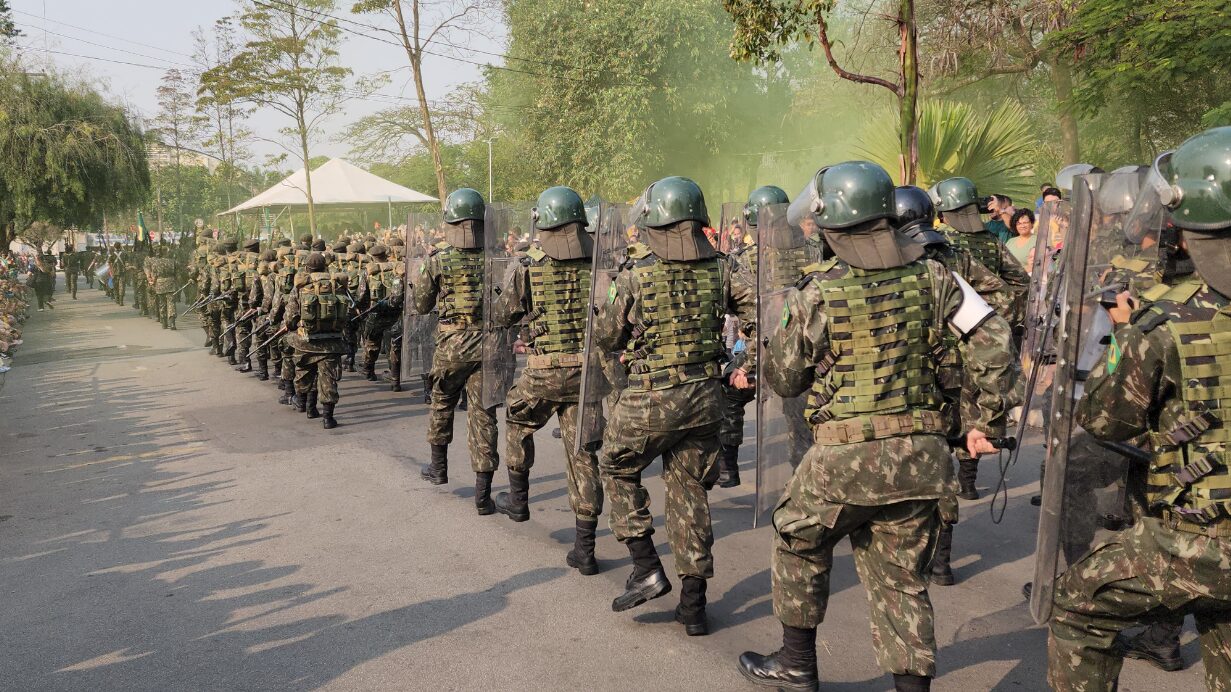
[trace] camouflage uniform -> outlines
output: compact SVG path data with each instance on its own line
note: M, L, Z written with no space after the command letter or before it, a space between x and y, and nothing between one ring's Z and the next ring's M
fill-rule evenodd
M356 330L364 355L364 368L366 379L376 381L375 365L381 351L384 338L401 319L404 299L405 264L386 260L375 255L364 267L358 278L359 291L356 302L356 308L361 311L371 310L362 320L361 326Z
M630 382L615 403L604 431L599 464L610 508L611 530L622 543L653 535L648 493L641 483L641 472L662 455L666 489L666 527L678 575L708 579L713 576L712 534L707 493L717 478L719 445L718 435L726 405L720 377L725 354L721 335L723 316L729 312L755 328L755 291L725 255L686 263L661 260L640 244L629 248L629 260L616 279L594 325L594 343L604 352L622 351ZM695 324L690 353L678 346L670 353L651 335L650 310L670 311L664 288L678 284L697 291L698 304L689 303L693 315L681 315L678 320ZM686 361L680 365L668 365L674 360Z
M114 251L111 266L111 270L113 278L112 293L112 297L119 306L124 306L126 295L128 276L128 254L117 247Z
M71 250L71 249L61 254L61 261L65 277L66 290L75 301L77 299L78 277L83 267L82 262L82 254Z
M1191 613L1197 620L1208 689L1222 691L1231 687L1231 577L1227 567L1231 549L1231 503L1226 498L1227 477L1226 420L1231 420L1226 398L1216 394L1229 384L1223 363L1231 352L1231 300L1196 282L1137 313L1132 323L1117 329L1110 347L1090 376L1077 410L1077 422L1096 438L1122 442L1146 434L1156 447L1145 485L1150 514L1102 544L1065 572L1057 586L1049 639L1049 683L1057 690L1098 691L1115 689L1122 660L1114 644L1117 633L1136 624L1170 620ZM1208 471L1199 463L1213 460Z
M477 473L493 473L499 464L497 422L494 409L482 409L482 301L483 251L456 248L443 242L435 245L417 276L408 278L413 284L414 310L421 315L437 310L439 320L431 376L432 390L428 442L433 445L449 445L452 441L455 410L464 389L467 399L468 446L472 469Z
M259 295L254 296L253 291L258 289L259 285L257 278L259 255L255 250L259 248L259 242L247 241L244 250L232 256L232 278L236 299L235 315L237 319L245 315L258 304L253 303L254 298L259 301ZM235 359L240 365L243 372L251 370L249 351L253 345L250 336L255 321L253 316L249 316L238 324L232 332L235 345Z
M347 275L325 272L309 272L305 270L296 275L295 286L286 300L284 311L284 325L287 329L287 342L295 351L295 392L298 398L296 410L306 411L311 419L317 417L316 403L325 406L326 427L331 427L332 411L338 400L337 382L341 375L341 358L348 348L340 331L347 318L347 304L342 296L347 287ZM312 312L327 309L333 311L327 316L310 319Z
M776 537L772 566L774 612L786 627L813 629L825 618L833 549L842 538L850 536L857 570L869 594L873 640L879 664L894 675L933 676L936 668L933 615L924 572L934 549L940 522L938 504L952 482L944 403L935 384L892 382L871 389L849 375L898 361L898 375L924 380L936 377L935 355L944 347L943 333L964 299L958 281L940 263L924 260L887 270L865 271L839 264L826 273L810 275L788 299L782 327L770 341L765 354L767 383L781 396L797 396L812 387L808 418L813 422L814 445L804 457L773 514ZM999 388L1011 364L1010 328L1002 319L992 316L958 342L972 384L978 387L979 416L965 423L991 436L1001 434L1006 406ZM869 320L891 320L911 338L880 332L875 346L852 344L851 324L864 309L876 311ZM905 305L906 286L891 294L894 283L931 287L932 301L876 310L874 304L850 299L871 291ZM875 398L874 415L860 415L862 397ZM902 392L887 399L863 390ZM842 359L859 356L848 365Z
M152 284L155 296L154 314L164 329L176 329L176 306L174 298L174 294L177 288L176 284L175 269L172 260L166 257L158 257L147 260L147 264L153 264L149 271L153 276Z

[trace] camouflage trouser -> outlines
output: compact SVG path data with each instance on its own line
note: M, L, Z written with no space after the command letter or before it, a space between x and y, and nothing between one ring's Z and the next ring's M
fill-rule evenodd
M622 400L613 407L611 419L605 428L599 463L605 490L610 506L610 522L613 533L619 541L653 535L648 491L641 484L642 472L659 456L663 456L663 476L666 488L665 524L678 575L707 579L713 577L713 537L707 493L717 479L719 454L718 423L672 431L649 431L630 424L628 414L622 413Z
M113 282L112 295L115 300L120 306L124 305L126 290L126 284L122 275L113 278Z
M1055 609L1050 626L1048 681L1055 691L1097 692L1115 690L1123 659L1114 646L1115 634L1136 624L1170 620L1190 613L1196 618L1208 690L1231 690L1231 572L1226 568L1231 555L1231 538L1184 533L1168 527L1165 520L1146 518L1096 548L1061 577L1055 592Z
M379 357L384 336L393 326L399 315L381 315L371 314L365 318L359 333L362 348L365 357L364 366L374 366Z
M220 351L222 346L220 336L223 327L222 322L222 307L221 302L213 302L206 306L204 315L207 325L206 331L212 344Z
M236 308L226 301L219 301L215 303L218 307L220 334L230 328L236 317ZM223 353L234 356L236 346L236 330L231 330L221 337L222 342Z
M940 525L937 500L906 501L882 506L862 506L833 503L820 498L816 490L819 482L806 460L797 471L772 516L776 534L771 570L774 612L783 624L801 628L817 627L824 619L829 595L829 582L834 546L849 535L857 572L869 596L871 636L879 665L888 673L934 676L936 653L933 611L924 574L931 561Z
M579 405L575 402L561 402L529 397L516 385L510 390L506 400L506 432L507 466L512 471L529 472L535 461L534 433L544 427L554 414L558 417L566 456L566 474L568 482L570 505L577 518L585 520L596 520L602 512L603 496L596 455L591 451L574 452L578 421Z
M236 359L241 363L245 362L249 356L249 352L253 345L249 337L256 318L250 318L240 324L233 330L233 334L236 345ZM236 309L236 316L243 314L248 310L247 306L242 306Z
M722 388L725 398L725 415L722 421L719 436L720 445L727 447L739 447L743 441L745 424L745 411L748 404L756 400L756 389L738 389L725 384Z
M297 352L295 356L295 367L294 384L296 394L303 395L315 390L318 394L318 402L322 404L334 404L339 400L337 385L341 372L341 354L326 354Z
M276 355L280 360L280 378L285 381L294 381L296 372L295 363L295 350L286 343L288 337L285 335L274 341L271 345Z
M174 325L177 311L175 302L172 298L174 294L166 293L155 294L155 316L161 322L167 325Z
M77 295L78 281L78 274L75 272L66 272L65 275L66 291L70 294L72 298L76 299Z
M467 415L468 443L472 469L476 472L494 472L499 465L498 445L498 426L494 408L484 410L480 404L482 397L482 371L480 361L454 362L435 360L430 375L432 384L431 409L428 437L429 444L446 445L452 443L455 411L464 388L468 402Z

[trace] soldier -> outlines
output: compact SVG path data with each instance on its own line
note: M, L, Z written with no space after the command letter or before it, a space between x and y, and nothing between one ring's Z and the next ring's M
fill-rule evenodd
M87 240L87 245L77 258L78 264L83 274L88 288L94 288L94 272L97 254Z
M900 233L925 246L925 258L939 262L968 283L990 305L1007 303L1006 286L998 276L973 257L968 249L950 244L947 237L934 228L935 214L934 205L926 191L914 186L904 186L894 189L895 225ZM966 429L962 419L978 421L979 412L976 389L963 387L963 369L956 335L946 331L943 336L944 346L939 355L938 379L952 417L949 437L957 437ZM954 527L958 520L957 493L948 488L940 504L942 524L931 569L931 584L951 585L955 582L950 563Z
M772 568L774 611L783 625L783 648L768 656L746 651L740 658L740 672L755 684L813 690L819 687L815 647L816 629L825 616L833 549L842 538L850 536L859 573L869 594L873 641L881 667L892 674L898 691L928 690L935 671L934 625L924 572L940 525L938 504L951 480L944 401L939 392L935 357L947 329L959 332L964 364L981 393L979 419L968 421L967 447L973 457L995 451L987 436L1001 433L1006 409L998 388L1011 363L1009 326L963 280L938 263L923 258L924 248L892 229L894 186L886 171L871 162L852 161L821 169L794 204L807 206L840 261L827 271L810 273L788 299L781 326L768 341L764 382L782 396L796 396L811 388L808 410L814 441L773 514L776 537Z
M113 256L110 265L112 277L112 297L119 306L124 306L126 294L127 271L127 253L122 250L121 244L118 241L113 244Z
M756 398L756 387L739 389L725 383L723 387L726 404L726 413L722 420L719 437L721 447L719 476L717 483L720 487L728 488L740 485L738 462L739 451L744 435L746 406ZM756 243L757 211L764 206L790 203L785 191L773 185L758 188L752 192L743 208L744 221L750 227L749 234L751 240L734 253L740 270L748 273L750 283L755 286L758 256L758 247ZM737 367L743 362L745 354L730 354L729 368Z
M495 508L515 521L528 521L529 472L535 461L534 433L544 427L554 414L558 419L564 444L570 504L575 516L575 547L566 555L566 563L586 576L599 573L594 551L597 522L602 510L603 498L596 454L590 449L577 449L576 440L587 305L589 301L593 246L583 201L575 191L566 187L550 187L540 195L533 216L541 247L531 247L510 274L492 309L497 323L509 328L528 318L527 365L506 397L506 442L510 491L496 495Z
M447 484L447 451L453 437L454 411L464 390L468 399L468 443L472 468L476 475L475 505L479 515L490 515L496 510L490 496L491 481L499 462L495 408L482 408L482 283L484 272L483 236L486 207L481 195L473 189L463 188L449 194L444 208L445 240L435 245L417 277L412 277L414 307L417 314L426 314L436 309L438 317L437 340L430 377L432 389L428 440L431 446L431 463L422 470L421 477L435 485Z
M404 291L405 265L388 260L388 248L381 244L376 244L371 248L370 261L366 264L364 272L359 275L359 291L356 301L356 308L365 314L356 332L361 341L364 354L364 374L367 381L377 381L375 369L386 333L401 319L404 301Z
M1001 278L1006 288L991 306L1015 329L1019 328L1024 317L1021 313L1021 302L1029 288L1030 277L1008 250L992 232L988 231L979 213L980 198L973 182L961 177L941 181L935 188L936 209L941 212L942 225L941 232L946 235L951 245L968 251L972 257ZM959 497L968 500L978 499L979 495L976 485L978 468L978 461L969 457L960 447L956 452L959 462Z
M152 269L153 278L152 282L155 295L155 302L154 311L163 329L176 330L176 307L174 294L177 290L175 264L170 258L168 249L164 246L159 248L157 257L149 261L154 265Z
M251 238L244 241L241 252L234 255L232 267L233 285L236 296L236 313L238 321L233 332L236 345L236 371L246 373L252 371L250 348L254 345L249 338L260 301L258 275L260 242L258 238Z
M235 343L234 330L228 330L235 319L236 293L234 286L233 260L231 256L237 248L237 243L234 238L229 237L216 244L216 256L211 259L211 282L214 294L210 303L211 318L214 322L218 342L216 355L227 358L230 365L238 364L235 360Z
M1197 269L1191 281L1179 283L1115 331L1111 344L1086 381L1085 393L1076 410L1076 420L1089 434L1108 442L1124 442L1145 434L1153 446L1146 483L1147 514L1130 529L1115 534L1066 571L1057 586L1049 639L1049 682L1055 690L1111 690L1117 687L1123 652L1116 645L1116 634L1135 624L1168 621L1192 613L1197 620L1208 690L1225 690L1231 674L1231 582L1225 565L1231 557L1231 510L1227 421L1231 416L1231 399L1219 394L1231 386L1226 364L1231 353L1231 148L1231 127L1206 131L1186 141L1174 153L1161 156L1152 174ZM1129 294L1122 293L1117 302L1128 308Z
M132 307L140 314L147 317L150 313L148 302L148 279L144 265L148 255L144 246L134 246L130 263L126 266L133 285L133 294Z
M61 262L65 277L66 289L75 301L77 298L78 276L82 269L80 262L82 258L74 249L71 244L66 244L65 249L61 256Z
M272 269L274 296L271 302L269 319L271 324L282 324L285 320L286 301L294 287L299 259L298 251L291 247L289 241L284 241L276 251L277 262ZM294 387L295 370L294 363L294 348L289 345L290 335L285 335L270 342L271 355L277 364L279 379L279 388L282 393L278 400L279 404L293 406L295 402Z
M271 346L264 343L272 333L271 326L275 323L271 316L276 292L275 277L277 255L273 249L266 249L259 257L256 281L254 281L249 303L258 311L253 321L254 327L249 339L258 364L257 379L266 382L269 378L269 361L271 353Z
M620 351L629 382L615 402L603 436L599 467L611 506L610 523L617 540L626 544L635 565L624 592L612 602L613 611L624 611L671 592L672 588L655 549L648 493L641 484L642 471L656 458L662 455L666 488L666 527L682 588L675 618L690 636L709 634L706 613L706 580L713 576L712 535L707 494L718 476L719 431L725 405L721 384L726 353L722 338L723 317L729 312L738 316L750 329L755 330L755 290L737 271L732 261L715 250L702 231L710 222L701 188L688 178L667 177L648 187L631 212L649 244L630 246L628 261L619 273L594 324L594 343L605 353ZM733 370L728 381L735 387L748 388L747 365Z
M210 348L212 355L215 342L212 323L208 318L207 306L204 301L208 299L211 292L211 281L209 260L210 256L210 248L208 238L202 236L197 239L197 246L192 256L188 271L189 278L195 282L197 297L197 306L196 311L206 335L206 341L204 346Z
M313 251L304 262L304 271L296 276L295 287L287 298L284 310L284 325L287 331L288 342L295 350L295 411L303 412L311 419L322 417L324 429L332 429L338 426L334 414L338 396L337 383L340 376L341 357L346 347L342 334L349 307L345 294L348 289L346 274L328 273L324 255Z

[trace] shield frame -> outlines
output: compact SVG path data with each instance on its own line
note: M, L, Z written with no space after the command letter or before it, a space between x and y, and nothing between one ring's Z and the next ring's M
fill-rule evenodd
M521 223L526 225L525 237L534 243L534 221L532 217L533 203L498 203L487 205L484 226L484 269L482 310L483 322L481 407L488 409L503 406L508 392L512 386L520 363L514 351L520 325L508 327L497 324L494 315L494 304L508 277L521 259L516 250L510 252L505 245ZM513 238L514 242L522 242L521 238Z
M430 395L430 387L427 382L434 358L437 320L433 314L420 314L415 312L411 295L411 287L422 272L433 246L431 239L427 234L442 227L444 215L440 212L410 212L408 216L404 240L405 246L404 264L406 280L404 286L406 294L403 307L403 332L401 350L401 380L413 382L417 378L423 380L426 396Z

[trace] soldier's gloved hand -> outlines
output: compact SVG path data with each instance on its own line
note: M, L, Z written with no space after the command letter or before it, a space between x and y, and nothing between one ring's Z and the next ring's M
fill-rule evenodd
M989 440L986 434L980 431L972 429L966 436L966 449L971 456L976 458L984 454L990 454L1000 451Z
M728 379L729 385L737 389L744 390L755 388L755 382L748 377L748 373L741 368L736 368L731 374Z

